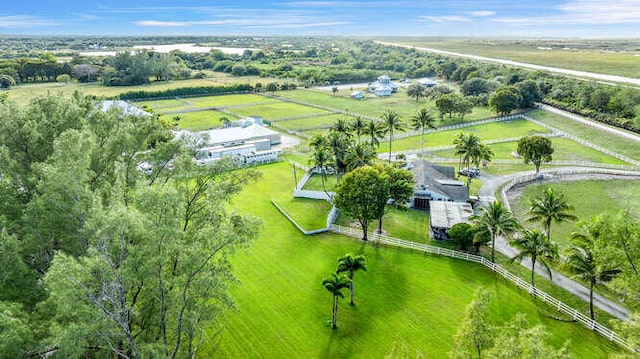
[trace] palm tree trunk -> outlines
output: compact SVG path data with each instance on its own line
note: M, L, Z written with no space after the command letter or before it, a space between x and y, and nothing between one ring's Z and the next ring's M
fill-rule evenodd
M353 306L354 306L354 287L353 274L351 274L350 277L351 282L350 283L350 305Z
M550 231L551 223L551 219L547 219L546 227L547 233L547 238L549 242L550 240Z
M491 259L492 263L495 263L495 236L496 235L492 234L492 254Z
M534 281L535 269L535 265L536 261L535 257L533 257L531 258L532 262L532 265L531 280L532 287L535 287ZM535 297L535 292L534 295Z
M382 221L383 217L380 217L378 220L378 234L382 234Z
M389 158L388 160L390 164L391 162L391 158L392 144L393 132L391 131L389 135Z
M421 144L421 157L424 157L424 139L425 129L426 128L422 127L422 131Z
M333 305L332 314L332 327L333 329L337 329L337 314L338 308L337 303L338 299L337 295L334 295Z
M590 286L590 316L592 320L595 320L593 305L593 293L594 281L591 281Z

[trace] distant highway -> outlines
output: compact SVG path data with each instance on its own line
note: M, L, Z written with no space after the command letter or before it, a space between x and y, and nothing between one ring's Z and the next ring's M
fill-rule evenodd
M573 70L539 65L508 60L454 52L430 48L419 47L379 41L375 42L384 45L400 47L441 54L466 58L487 62L491 62L513 66L536 70L540 70L584 78L588 78L610 82L625 83L640 86L640 79L620 76Z

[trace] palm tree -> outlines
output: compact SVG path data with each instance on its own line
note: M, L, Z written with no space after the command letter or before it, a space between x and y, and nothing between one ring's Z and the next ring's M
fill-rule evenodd
M547 270L550 278L552 278L552 273L549 264L550 261L555 261L558 257L558 252L557 245L544 236L544 234L536 230L531 231L527 230L522 237L516 239L511 242L516 248L520 249L520 253L515 256L511 261L520 261L525 257L530 257L532 262L531 273L531 283L535 288L534 279L534 271L536 262L541 263Z
M422 129L421 146L421 155L424 156L424 137L426 128L434 129L436 128L435 123L435 119L431 113L430 110L424 107L419 109L416 114L411 117L411 124L415 130Z
M351 281L350 292L350 303L353 307L354 303L354 282L353 280L355 272L359 270L366 271L366 257L362 255L356 255L349 253L344 256L338 259L337 273L347 272L348 277Z
M331 277L323 280L322 285L331 293L333 297L332 314L332 328L337 330L338 298L344 298L344 294L342 290L351 286L351 283L348 277L344 276L345 275L339 276L332 272Z
M467 168L469 168L472 160L474 158L480 157L485 150L483 150L483 145L480 140L478 136L472 133L468 133L460 132L454 139L453 143L455 146L455 154L459 156L465 164ZM467 174L467 185L469 188L471 180L471 176Z
M571 220L572 221L577 220L577 217L569 213L571 211L575 209L565 200L563 192L557 193L549 186L540 197L533 198L530 203L530 207L527 214L530 216L526 221L533 222L542 222L544 225L548 240L550 240L550 229L552 221L558 223Z
M333 157L337 176L336 176L338 181L340 173L344 173L346 169L345 157L349 142L345 134L335 131L330 131L327 141L327 145L329 150L333 153Z
M346 167L347 171L351 171L357 168L372 164L373 160L375 157L375 151L369 143L366 142L362 143L352 144L347 150L345 155L345 159Z
M309 143L310 146L314 148L323 147L327 147L328 145L328 140L326 136L320 134L316 134L318 135L313 136Z
M310 164L315 167L318 168L321 174L321 180L324 192L329 196L329 195L326 189L325 183L327 168L332 159L330 154L325 147L320 146L315 148L315 149L310 160Z
M598 283L602 283L609 282L619 274L621 270L613 265L613 263L602 260L596 250L603 234L602 228L603 224L596 218L589 222L580 222L579 225L585 233L575 232L571 233L570 238L572 244L568 251L565 264L576 276L589 284L590 292L590 318L595 320L593 306L593 292L594 286Z
M487 207L482 207L480 215L474 216L473 215L472 220L477 227L478 231L486 233L490 235L492 244L492 254L491 259L493 263L495 260L495 240L497 236L504 235L509 235L516 232L520 227L518 222L511 211L507 208L499 201L495 201Z
M490 146L481 143L478 149L473 153L472 160L471 162L475 165L473 166L479 167L481 162L488 162L492 160L494 156L495 155Z
M384 131L380 123L374 120L371 120L367 122L366 121L363 133L370 136L370 142L373 147L378 147L379 143L379 139L381 139L384 135Z
M339 133L343 134L348 137L351 137L351 133L350 131L351 129L349 123L343 118L338 118L334 123L331 128L331 130Z
M366 124L365 120L361 117L360 116L356 116L352 121L350 125L351 129L352 130L353 130L357 137L359 144L361 135L364 133Z
M405 126L397 112L390 110L386 110L382 116L383 124L383 129L385 134L389 133L389 163L391 163L391 155L393 135L394 131L405 131Z

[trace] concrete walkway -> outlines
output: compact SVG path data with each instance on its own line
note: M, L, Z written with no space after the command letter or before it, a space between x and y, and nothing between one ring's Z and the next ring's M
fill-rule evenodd
M503 186L513 179L525 175L530 175L534 171L527 171L503 176L499 176L483 174L478 178L484 182L479 193L479 202L480 206L485 206L496 199L495 195ZM552 278L551 282L566 290L581 299L587 302L589 301L589 289L558 272L552 269ZM594 306L606 312L619 319L624 320L629 316L629 311L621 305L597 293L594 293ZM511 258L518 254L518 250L510 246L505 238L501 237L496 239L495 248L497 251ZM588 168L566 167L568 168L550 169L540 172L543 174L560 174L563 172L571 172L577 169L584 170L586 175L590 171L600 171L596 168ZM535 270L537 274L549 280L549 274L544 267L537 265ZM531 261L527 258L520 263L530 270L531 266ZM629 171L621 171L619 172L628 175ZM640 178L640 172L637 172L637 177L633 178ZM614 176L616 171L611 171L611 175Z

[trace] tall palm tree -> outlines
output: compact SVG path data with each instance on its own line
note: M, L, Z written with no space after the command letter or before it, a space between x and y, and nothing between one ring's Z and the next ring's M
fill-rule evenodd
M312 137L309 143L310 146L314 148L323 147L327 147L328 145L328 140L326 136L325 135L317 134Z
M494 153L490 146L481 143L478 149L473 153L472 160L471 162L475 165L473 166L479 167L481 162L488 162L492 160L495 154Z
M384 136L384 132L380 123L374 120L366 121L363 133L370 136L370 142L373 147L379 147L379 140Z
M558 223L566 221L573 221L577 220L577 217L569 212L574 210L574 207L569 204L564 197L564 192L556 193L551 187L547 187L541 196L533 198L530 202L530 207L528 211L529 218L526 221L533 222L542 222L544 225L548 240L550 240L550 230L552 221Z
M349 278L343 275L339 277L336 273L332 273L331 277L323 280L322 285L331 293L333 297L332 314L332 328L337 330L338 298L344 298L344 294L342 290L351 286Z
M363 255L356 255L349 253L338 259L337 274L347 272L348 277L351 281L350 292L350 303L353 307L354 303L354 282L353 280L355 272L359 270L366 271L366 257Z
M425 131L427 128L434 129L436 128L435 123L435 119L430 110L425 107L423 107L416 112L411 118L411 124L415 130L422 129L421 146L421 155L424 156L424 141Z
M602 225L596 218L590 222L580 222L579 225L584 231L571 233L570 238L572 244L566 257L565 264L576 276L589 284L590 292L590 318L595 320L593 306L593 289L596 284L608 282L615 278L622 271L610 262L603 260L597 250L597 248L602 236Z
M532 262L531 273L531 283L535 288L534 279L534 271L536 263L537 262L541 263L546 268L550 278L552 278L552 273L549 264L558 258L558 252L557 245L544 236L544 234L536 230L531 231L527 230L522 237L517 238L511 242L516 248L520 249L520 253L513 258L512 261L520 261L525 257L530 257Z
M405 125L400 117L396 111L390 110L386 110L382 117L384 133L389 135L389 164L391 161L391 155L392 147L393 135L395 131L405 131Z
M357 137L358 143L360 143L360 139L362 134L364 134L364 132L366 124L365 120L360 116L356 116L352 121L350 125L351 129L355 134Z
M336 173L338 181L340 173L344 173L346 171L346 167L345 156L349 145L349 141L345 134L335 131L330 131L328 138L327 145L330 151L332 152L335 165Z
M495 201L487 207L482 207L480 215L474 216L473 215L472 220L479 231L490 235L492 244L492 252L491 259L493 263L495 260L495 241L496 237L502 235L506 236L517 232L520 226L517 220L511 211L507 208L499 201Z
M331 130L345 135L347 137L351 137L351 127L349 123L343 118L338 118L334 123L331 128Z
M325 182L326 178L327 166L331 163L332 159L331 155L325 147L320 146L316 147L309 162L312 166L317 167L321 174L321 180L324 192L329 196L329 195L326 189Z
M483 150L483 145L480 140L478 136L472 133L465 133L461 132L454 139L453 143L455 146L454 150L456 155L460 156L466 167L469 168L472 160L474 158L480 157L485 150ZM471 180L471 176L467 174L467 185L469 188Z
M351 171L357 168L372 164L375 157L375 151L369 143L365 142L363 143L352 144L347 150L345 156L346 170Z

